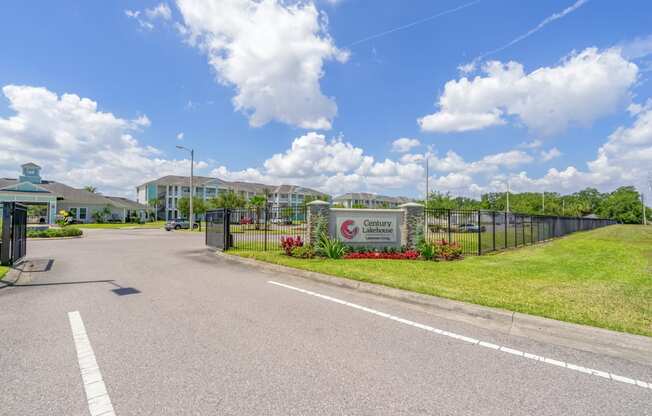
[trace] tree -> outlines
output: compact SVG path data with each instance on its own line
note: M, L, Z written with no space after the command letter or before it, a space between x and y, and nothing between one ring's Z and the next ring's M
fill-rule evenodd
M158 216L158 205L159 201L158 198L150 198L148 201L148 206L153 209L155 218L155 221L159 220L158 219L157 214Z
M92 193L96 193L97 189L97 188L91 185L88 185L84 187L84 191L85 190Z
M255 228L256 230L260 229L260 221L262 210L267 204L268 200L266 196L260 195L255 195L250 198L247 204L249 208L255 209L256 213L256 221Z
M245 199L243 197L231 190L218 194L217 196L209 200L209 205L214 208L227 208L232 209L245 207L246 203Z
M611 218L623 223L632 224L638 224L642 223L642 206L640 194L632 185L619 188L613 192L601 202L598 211L599 215L606 218Z
M203 215L206 211L206 203L202 198L197 196L193 196L193 215ZM190 209L189 204L190 198L185 196L178 199L177 206L180 213L183 218L188 218Z

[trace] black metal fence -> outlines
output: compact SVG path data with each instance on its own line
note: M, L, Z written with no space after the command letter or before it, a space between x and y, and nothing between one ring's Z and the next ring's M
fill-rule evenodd
M566 217L528 215L513 213L490 211L434 209L425 209L423 229L424 236L428 241L443 240L460 245L464 255L481 255L487 253L536 243L567 235L578 231L589 230L615 224L615 220ZM282 237L299 237L306 242L308 237L307 207L297 206L295 207L271 207L224 209L213 210L206 213L206 245L222 250L236 249L260 251L282 251L281 241Z
M262 251L282 251L281 237L299 237L305 241L308 235L307 222L307 210L305 206L289 206L287 207L270 207L223 209L214 210L206 212L206 244L222 250L235 249Z
M428 241L443 240L460 245L465 255L481 255L485 253L532 244L570 234L579 231L589 230L615 224L615 220L585 218L527 215L514 213L490 211L456 210L436 209L427 208L425 212L424 221L424 236Z
M5 265L11 265L16 263L25 257L27 248L26 246L27 236L27 207L21 204L13 202L0 203L0 264Z

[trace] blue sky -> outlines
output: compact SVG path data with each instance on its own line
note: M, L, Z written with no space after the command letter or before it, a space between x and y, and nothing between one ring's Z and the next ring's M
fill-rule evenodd
M626 2L559 0L532 2L505 0L404 2L347 0L310 2L181 0L177 1L48 2L4 2L0 7L0 82L4 96L0 103L0 176L15 176L20 164L31 160L43 165L45 176L80 186L91 183L105 192L130 195L138 183L165 174L187 172L189 163L175 145L195 147L199 173L233 179L302 184L330 192L367 191L414 196L424 193L423 157L429 151L433 189L477 197L483 192L502 189L508 179L515 190L574 191L587 185L607 190L630 183L644 189L652 163L652 89L649 80L652 63L652 5L644 1ZM529 36L502 50L477 60L473 71L461 72L461 66L530 32ZM456 8L461 9L357 44L362 39Z

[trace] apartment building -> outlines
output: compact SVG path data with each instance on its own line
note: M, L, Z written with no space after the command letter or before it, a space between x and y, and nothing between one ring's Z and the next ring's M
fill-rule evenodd
M302 205L307 198L331 199L329 195L309 188L292 185L282 185L278 186L259 183L236 181L227 181L217 178L198 176L193 176L194 195L205 200L211 199L224 192L232 191L242 196L245 201L256 195L268 195L270 206L279 208ZM146 204L153 199L159 201L156 207L158 218L168 220L180 217L178 206L178 200L182 197L188 197L190 192L189 177L183 176L168 175L152 181L147 182L136 187L137 201L142 204Z

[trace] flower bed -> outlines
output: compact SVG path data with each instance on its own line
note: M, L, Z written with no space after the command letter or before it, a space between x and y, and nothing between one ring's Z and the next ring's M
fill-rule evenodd
M360 252L355 252L349 253L344 256L345 259L381 259L404 260L417 260L420 256L419 252L415 250L407 250L403 252L378 252L374 251Z

